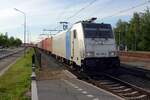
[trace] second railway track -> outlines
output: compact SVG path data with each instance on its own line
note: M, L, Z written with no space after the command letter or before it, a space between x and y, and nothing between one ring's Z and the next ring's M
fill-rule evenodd
M12 55L22 51L25 49L20 49L15 51L9 52L0 56L0 59L3 59L7 57L12 56Z
M82 79L84 80L95 85L96 85L96 86L111 92L112 93L121 97L125 99L126 100L150 100L150 92L143 89L134 85L119 79L115 77L105 73L99 76L95 76L91 78L86 79Z

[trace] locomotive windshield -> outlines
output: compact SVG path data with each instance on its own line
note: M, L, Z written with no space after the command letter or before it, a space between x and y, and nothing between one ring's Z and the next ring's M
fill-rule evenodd
M84 30L84 34L85 38L113 38L113 34L112 29L110 24L102 24L88 23L84 23L83 26Z

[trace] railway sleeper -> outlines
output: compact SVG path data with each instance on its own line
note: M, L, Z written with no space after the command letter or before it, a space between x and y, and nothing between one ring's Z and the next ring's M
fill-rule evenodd
M113 82L109 80L100 79L102 80L98 80L98 81L107 82Z
M107 81L103 81L105 82L100 82L101 85L110 85L115 84L115 82Z
M131 90L128 90L128 91L117 92L115 93L122 94L128 94L129 92L129 94L135 91ZM139 94L138 92L137 94Z
M139 96L127 97L124 99L131 100L149 100L150 98L148 99L147 95L139 95Z
M134 91L129 93L123 94L123 93L119 95L126 97L138 97L142 95L146 95L145 94L141 94L137 91Z
M138 91L132 91L134 92L124 93L118 93L123 96L128 96L135 95L139 93Z
M109 89L114 90L123 89L127 87L123 86L120 86L118 87L112 87Z
M121 86L121 84L120 84L114 83L116 84L109 84L105 86L112 87Z
M117 93L121 93L128 92L132 90L132 88L125 88L127 89L117 90L112 90Z

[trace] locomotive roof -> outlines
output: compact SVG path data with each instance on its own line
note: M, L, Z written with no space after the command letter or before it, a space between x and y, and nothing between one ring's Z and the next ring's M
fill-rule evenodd
M83 24L94 24L107 25L111 25L107 23L100 23L92 22L84 21L80 21L75 23L76 24L80 23Z

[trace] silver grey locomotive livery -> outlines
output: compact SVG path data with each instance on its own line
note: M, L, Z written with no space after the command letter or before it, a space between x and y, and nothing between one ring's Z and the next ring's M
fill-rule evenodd
M120 63L117 53L117 52L114 35L110 24L98 23L97 23L90 21L81 21L76 23L68 30L59 33L53 37L53 49L52 53L58 58L62 60L61 61L65 62L71 65L76 69L80 70L81 71L102 71L113 68L118 67Z

